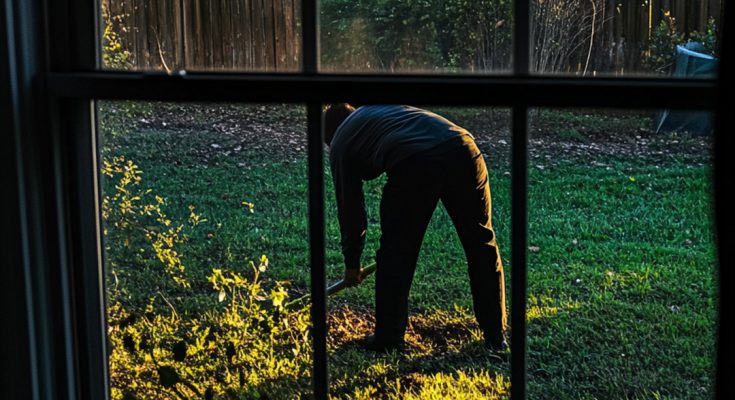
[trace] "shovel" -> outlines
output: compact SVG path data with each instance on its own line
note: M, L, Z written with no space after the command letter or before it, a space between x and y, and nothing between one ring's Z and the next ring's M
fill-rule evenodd
M339 281L328 287L327 286L326 293L327 297L339 292L343 290L348 287L343 279ZM311 295L310 293L305 295L285 304L285 308L289 308L297 305L301 305L310 299ZM362 275L363 279L364 279L376 271L376 263L373 262L362 269Z

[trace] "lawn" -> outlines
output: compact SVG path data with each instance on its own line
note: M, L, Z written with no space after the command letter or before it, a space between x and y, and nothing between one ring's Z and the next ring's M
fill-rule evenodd
M529 180L528 369L530 398L701 398L713 395L716 300L715 253L712 222L710 139L670 133L654 134L649 114L536 109L531 115ZM140 333L113 338L112 397L146 398L146 389L132 381L148 381L166 398L269 398L309 396L308 356L296 353L288 365L272 360L266 378L227 372L226 377L195 382L198 369L185 364L209 346L210 358L225 353L232 363L241 354L196 340L198 320L215 321L213 311L229 291L215 289L207 280L213 269L231 270L250 277L251 262L265 270L262 255L268 256L265 286L279 281L291 300L307 293L309 285L307 174L304 108L293 106L255 105L186 105L110 102L100 105L101 158L123 157L140 167L140 186L159 196L157 203L170 221L188 221L176 254L185 270L172 272L192 282L188 287L163 282L167 275L146 259L142 238L123 243L109 219L106 245L108 304L123 304L129 314L139 314L152 326L167 319L190 320L187 330L177 324L158 349L138 360L155 365L147 370L118 347L123 346L132 354L145 347ZM404 354L375 355L364 352L350 342L372 331L373 279L329 299L330 394L335 398L506 398L511 384L509 363L484 350L472 315L467 274L462 250L446 211L438 207L424 241L410 299L412 317L407 340L409 345ZM509 113L505 110L435 108L473 132L488 162L493 196L493 218L505 267L509 297L511 292L510 225ZM339 280L342 270L338 228L330 172L326 169L327 281ZM371 263L379 237L378 208L383 179L365 184L370 227L363 263ZM111 336L127 332L129 323L111 307ZM103 179L105 195L115 195L117 180ZM181 357L169 343L187 343ZM164 378L174 368L177 372L173 381Z

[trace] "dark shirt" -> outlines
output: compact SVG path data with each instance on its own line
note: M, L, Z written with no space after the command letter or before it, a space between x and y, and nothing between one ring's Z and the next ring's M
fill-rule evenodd
M367 223L362 182L373 179L395 166L401 161L416 154L433 155L461 146L463 142L474 140L469 132L437 114L413 107L401 105L373 105L359 107L336 129L330 148L330 161L336 194L341 235L341 243L347 269L359 268L362 251L364 246Z

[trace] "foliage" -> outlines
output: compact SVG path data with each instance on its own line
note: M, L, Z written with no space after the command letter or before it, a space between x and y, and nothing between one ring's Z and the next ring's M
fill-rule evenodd
M410 0L397 2L388 0L325 0L320 3L321 17L322 63L327 70L359 72L364 71L506 71L510 69L512 56L513 1L507 0ZM675 45L683 43L687 39L702 43L707 50L714 54L717 44L716 26L712 17L703 32L678 32L675 19L667 11L660 25L654 27L650 38L629 38L632 42L613 43L613 31L619 17L623 25L635 23L628 16L610 14L610 0L538 0L531 3L531 66L534 71L552 73L602 71L634 65L639 68L641 61L645 70L665 73L675 58ZM637 7L637 12L643 12L646 8ZM616 59L628 56L635 60ZM640 48L644 49L642 57L639 52Z
M110 255L109 263L113 266L112 274L118 268L129 268L131 263L139 267L148 268L155 266L162 267L163 272L175 283L183 288L187 288L191 285L184 276L185 268L177 248L187 242L187 231L202 222L201 217L194 212L194 206L190 208L190 220L188 225L173 225L162 209L165 199L152 193L152 189L141 188L142 172L136 164L122 156L103 159L102 173L115 182L115 192L102 198L102 216L105 223L104 232Z
M124 15L110 15L106 2L102 2L101 12L104 25L102 37L103 63L104 67L114 69L120 69L124 70L130 68L132 64L132 55L128 50L124 48L122 39L119 34L119 29L125 29L123 25Z
M323 2L321 7L324 44L323 44L325 64L332 64L335 68L364 70L431 69L437 62L433 40L436 35L431 19L429 0L411 0L403 2L394 2L387 0L377 0L358 2L335 0Z
M586 1L568 0L538 0L533 2L531 26L532 50L532 66L535 71L550 73L575 71L582 68L578 64L586 66L581 72L587 72L587 57L591 49L590 41L594 45L596 32L602 29L603 25L602 15L605 5L604 0L590 0Z
M675 19L670 17L665 17L659 24L652 33L644 63L648 70L659 73L669 73L676 60L676 46L684 42L684 35L678 32Z
M687 36L689 42L696 42L701 44L705 52L717 57L718 49L717 28L714 18L709 18L706 28L703 32L695 31L688 34L679 31L674 17L669 17L667 12L667 15L653 31L649 43L644 59L644 65L652 72L667 74L671 72L672 68L676 61L676 46L684 44L687 40Z
M449 66L463 69L492 71L509 69L512 51L512 12L513 2L508 0L452 0L438 3L437 23L439 32L444 35L439 39L440 51L448 61Z
M326 0L321 3L321 11L323 62L327 68L342 70L376 70L405 71L445 69L502 70L510 67L512 2L508 0L413 0L397 2L388 0L373 0L357 2L344 0Z
M717 57L719 53L718 42L718 33L716 24L714 18L710 17L703 32L695 31L690 33L689 40L691 42L695 42L700 43L707 54Z
M122 156L105 159L102 171L114 185L114 190L103 198L102 211L108 263L112 277L108 281L108 311L112 397L116 399L203 398L259 398L264 395L281 398L307 389L311 356L308 309L288 310L283 306L288 293L283 282L268 283L261 278L269 266L269 259L263 255L257 264L251 261L244 271L214 268L205 281L193 281L187 276L181 253L187 244L189 231L207 222L190 205L188 223L176 225L164 212L165 199L142 187L142 172L136 164ZM203 300L204 312L195 312L187 308L186 297L200 295L193 290L208 284L212 290ZM143 272L158 264L162 274L147 275Z

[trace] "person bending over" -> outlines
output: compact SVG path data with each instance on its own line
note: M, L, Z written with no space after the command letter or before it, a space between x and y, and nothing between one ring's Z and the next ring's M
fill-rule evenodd
M491 197L488 173L483 156L468 131L435 113L405 105L365 105L356 109L347 103L329 105L324 114L324 139L329 149L330 162L336 195L341 236L341 245L345 263L345 282L349 285L357 285L363 280L360 263L365 240L367 222L362 181L371 180L386 172L387 178L380 204L381 238L376 257L375 315L376 321L375 332L360 341L360 346L382 352L402 348L408 320L408 296L424 234L439 200L443 203L457 231L466 256L475 316L484 334L486 346L495 351L504 351L507 347L505 336L506 318L504 272L491 221Z

